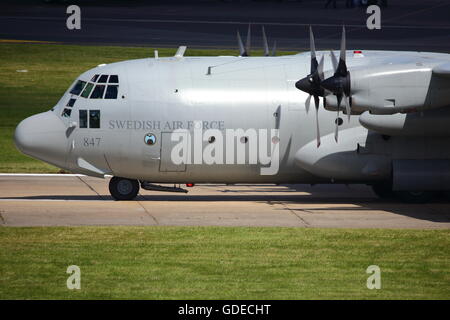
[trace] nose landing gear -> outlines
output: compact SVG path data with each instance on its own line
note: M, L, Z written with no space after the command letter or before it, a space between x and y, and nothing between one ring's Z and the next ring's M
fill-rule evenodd
M137 195L139 191L139 182L136 180L118 177L112 177L109 183L109 190L112 196L116 200L133 200Z

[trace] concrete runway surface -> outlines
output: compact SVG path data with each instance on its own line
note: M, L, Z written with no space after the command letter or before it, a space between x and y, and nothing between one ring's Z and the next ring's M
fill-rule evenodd
M189 194L158 192L142 190L136 201L115 201L109 196L108 181L84 176L64 175L0 175L0 226L70 226L93 225L151 225L174 226L269 226L292 227L357 228L404 228L427 229L450 229L450 204L441 202L426 204L409 204L381 201L376 198L369 187L362 185L345 186L341 185L320 185L312 187L308 185L288 185L284 186L266 185L199 185L189 189Z

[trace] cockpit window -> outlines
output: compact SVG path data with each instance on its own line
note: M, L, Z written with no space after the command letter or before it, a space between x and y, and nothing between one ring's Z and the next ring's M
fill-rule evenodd
M69 107L73 107L75 103L76 99L71 98L68 102L67 105Z
M101 75L98 81L98 83L106 83L108 78L108 75Z
M96 82L99 76L99 74L97 74L93 76L91 80L91 82Z
M89 127L92 128L100 128L100 110L89 110Z
M119 83L118 75L110 75L109 79L109 83Z
M65 108L62 113L62 117L68 117L66 118L70 117L72 110L72 109Z
M94 85L92 83L88 83L84 89L81 95L82 97L87 98L92 90L92 89Z
M87 82L80 80L79 79L71 90L70 93L75 95L79 95L82 90Z
M88 126L87 110L79 110L79 127L82 128L87 128Z
M107 88L106 93L104 98L107 99L117 99L118 91L118 85L108 85Z
M105 90L105 85L96 85L96 86L92 93L90 97L90 99L99 99L103 98L103 94Z

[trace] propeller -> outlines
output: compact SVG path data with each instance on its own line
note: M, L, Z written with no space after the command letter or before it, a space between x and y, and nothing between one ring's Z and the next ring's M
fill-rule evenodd
M276 41L275 39L271 54L272 56L276 56Z
M238 43L239 51L240 56L245 57L250 56L251 38L251 24L249 24L247 33L247 37L246 42L244 47L244 45L242 39L240 35L239 30L237 32L237 39Z
M237 38L239 49L239 55L242 56L248 56L248 55L245 48L240 35L239 31L237 31Z
M309 94L305 102L306 111L309 112L310 105L311 99L313 96L315 105L316 113L316 127L317 147L321 146L320 145L320 136L318 114L319 107L320 101L320 96L324 96L324 90L321 85L324 78L323 73L323 63L324 57L321 58L320 63L317 60L314 39L314 37L311 26L310 29L310 39L311 61L310 73L304 78L297 81L295 85L297 89L301 90Z
M274 43L271 53L269 50L269 46L264 26L262 26L263 47L264 51L264 56L276 56L276 41L274 41Z
M263 42L264 52L264 56L268 56L270 55L268 43L267 37L265 31L264 26L262 26L262 32Z
M332 93L337 97L337 103L338 103L335 134L335 140L338 141L339 113L342 100L344 98L345 107L348 120L350 120L351 110L349 98L351 89L350 88L350 74L347 68L346 63L346 46L345 27L343 26L341 42L339 62L337 64L336 58L331 50L331 58L334 70L333 76L322 81L321 86Z
M247 37L245 49L248 56L250 56L251 39L251 25L250 22L248 26Z

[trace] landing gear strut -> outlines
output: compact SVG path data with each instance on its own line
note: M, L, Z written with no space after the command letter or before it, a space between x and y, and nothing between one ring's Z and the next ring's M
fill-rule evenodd
M133 200L137 195L139 191L139 182L136 180L118 177L112 177L109 183L109 190L112 196L116 200Z

